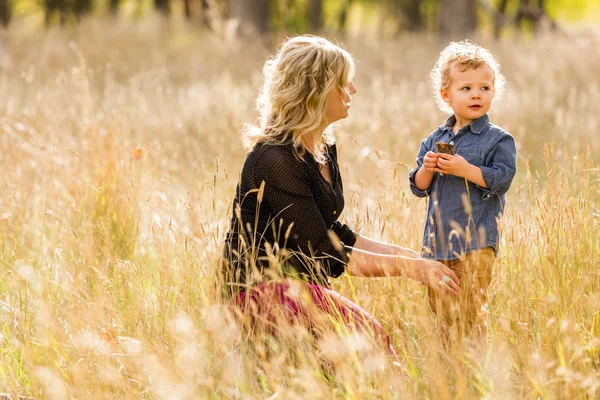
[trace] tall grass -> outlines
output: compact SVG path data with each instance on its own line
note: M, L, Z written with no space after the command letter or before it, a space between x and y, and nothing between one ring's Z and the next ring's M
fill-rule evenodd
M231 212L230 206L244 154L238 135L243 123L255 119L254 99L260 84L261 66L273 49L256 42L237 42L183 25L147 20L134 24L93 20L71 29L38 31L14 24L6 34L7 59L0 63L0 391L43 398L485 398L593 398L600 395L600 145L597 134L600 129L600 58L598 37L563 36L481 42L495 53L509 82L508 91L491 118L516 136L520 161L502 227L502 244L491 287L489 352L483 357L466 352L456 360L442 352L423 287L403 278L371 279L340 277L333 286L376 316L387 330L407 372L406 380L380 356L359 361L353 356L365 345L360 337L324 338L319 346L307 332L289 329L278 341L251 347L243 331L225 315L216 290L218 260ZM359 61L352 115L336 128L347 202L342 218L362 234L419 249L426 203L411 196L406 179L421 140L444 120L431 97L427 76L440 44L430 37L414 36L382 41L369 38L341 40ZM322 370L324 356L335 367L329 372Z

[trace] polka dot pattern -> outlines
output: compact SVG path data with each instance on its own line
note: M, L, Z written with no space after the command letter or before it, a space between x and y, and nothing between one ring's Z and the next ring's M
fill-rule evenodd
M230 231L226 237L225 256L234 270L255 262L263 269L268 265L267 248L273 249L307 279L322 284L327 281L327 277L337 277L344 272L348 255L342 245L353 246L357 235L346 225L337 221L344 207L343 186L338 164L336 146L330 146L327 151L328 164L331 178L331 184L322 176L318 164L312 155L307 152L302 161L295 157L292 145L278 145L260 144L248 154L242 169L234 200ZM238 270L239 280L244 281L244 273ZM333 245L336 237L342 242L337 245Z

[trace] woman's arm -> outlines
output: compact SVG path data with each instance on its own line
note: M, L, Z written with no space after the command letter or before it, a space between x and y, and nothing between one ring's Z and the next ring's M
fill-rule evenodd
M353 247L354 249L358 249L367 251L372 253L403 256L411 258L419 258L421 254L411 249L402 247L397 245L376 240L362 235L358 235L357 240Z
M346 271L352 275L366 277L382 277L405 276L417 281L432 289L457 294L461 292L459 285L460 281L453 271L440 262L421 258L414 258L403 256L380 254L374 253L357 248L354 248ZM451 281L446 284L440 284L443 280L445 276L449 276Z

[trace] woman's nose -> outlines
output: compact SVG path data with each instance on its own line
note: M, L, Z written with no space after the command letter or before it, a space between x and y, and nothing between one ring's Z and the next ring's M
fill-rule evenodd
M355 94L357 91L357 89L355 85L351 82L349 86L349 90L350 94Z

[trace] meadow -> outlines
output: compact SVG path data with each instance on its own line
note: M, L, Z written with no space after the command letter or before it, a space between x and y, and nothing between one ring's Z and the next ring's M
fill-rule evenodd
M239 136L243 124L257 118L254 102L261 80L261 66L278 41L269 44L203 32L184 24L150 18L134 23L98 19L83 21L78 27L41 30L16 23L5 32L0 67L0 392L49 399L358 398L588 399L600 397L600 118L600 35L565 35L476 40L494 52L509 83L505 95L491 114L492 121L513 133L519 149L518 169L502 224L502 240L491 287L489 349L485 357L448 358L441 349L424 287L403 278L370 279L342 276L333 287L371 312L386 328L409 379L404 380L394 368L379 369L381 359L360 361L354 356L361 343L353 338L332 339L334 372L323 374L315 345L304 335L289 331L271 358L251 349L238 326L226 317L217 292L218 260L231 212L230 206L245 153ZM357 59L356 93L350 117L335 127L347 203L341 219L362 234L419 250L426 203L410 194L407 178L422 139L445 119L432 98L428 76L441 43L431 36L413 35L383 40L369 36L337 38Z

